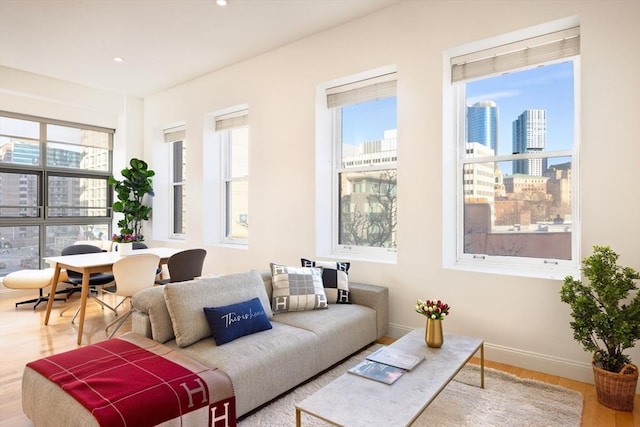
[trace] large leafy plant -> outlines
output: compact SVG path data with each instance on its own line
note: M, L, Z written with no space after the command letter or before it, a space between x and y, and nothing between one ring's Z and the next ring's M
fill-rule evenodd
M633 347L640 338L640 296L636 282L640 277L639 273L632 268L616 265L619 255L607 246L594 246L592 255L584 259L582 271L587 281L583 282L570 276L565 277L561 292L561 300L570 305L573 321L569 323L573 329L575 340L582 344L585 351L592 352L595 365L610 372L620 372L624 365L631 362L629 356L622 353L625 349Z
M129 235L134 236L134 240L139 241L143 240L142 229L142 221L149 220L152 208L144 204L143 200L146 195L152 196L154 195L151 178L155 175L154 171L148 168L148 164L144 161L136 158L132 158L129 163L130 167L122 170L121 172L123 179L119 181L112 176L108 178L108 184L113 186L117 199L113 204L113 211L121 213L125 216L116 223L120 229L120 236Z

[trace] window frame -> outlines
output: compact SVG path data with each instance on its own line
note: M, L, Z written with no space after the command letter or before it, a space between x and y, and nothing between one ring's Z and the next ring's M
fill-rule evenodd
M47 227L63 226L87 226L98 225L107 228L107 239L111 234L113 219L113 193L106 184L105 205L100 207L84 206L77 206L78 209L87 209L86 215L59 215L51 216L48 210L57 208L50 203L49 181L51 177L86 179L98 179L106 182L112 174L113 158L113 141L115 130L96 126L16 113L5 111L0 111L0 117L37 122L39 127L39 135L37 139L27 138L39 145L39 161L37 165L30 165L19 163L0 162L0 173L7 173L21 175L32 175L36 177L37 192L35 196L37 200L37 206L30 205L27 207L36 209L36 216L0 216L0 228L15 228L38 227L38 268L45 268L43 259L47 255ZM56 144L68 144L64 141L50 141L47 137L47 125L53 125L106 133L107 137L107 145L101 148L106 149L107 159L107 165L106 170L97 170L52 166L47 165L47 146L49 142ZM104 210L104 215L90 215L91 208ZM1 134L10 138L21 140L26 138Z
M168 178L168 201L168 235L170 239L182 240L186 240L186 228L184 212L185 208L186 180L186 150L187 146L186 137L186 127L183 125L178 125L164 130L164 139L168 146L169 169ZM176 148L176 144L180 144L181 156L180 170L183 174L178 181L175 176L176 166L175 152ZM177 187L180 187L182 197L178 205L176 204L175 195ZM176 232L176 219L180 219L183 226L182 232Z
M317 256L338 259L345 259L387 263L397 263L397 246L392 248L348 245L339 243L340 233L340 176L342 172L350 172L384 170L396 170L396 186L398 165L397 160L392 164L360 168L342 168L341 106L331 108L328 104L328 93L337 87L362 86L362 82L369 80L375 81L388 75L394 74L393 80L398 81L397 68L394 64L357 74L326 82L316 87L316 248ZM396 224L395 235L398 236L398 228ZM393 96L398 97L397 89Z
M497 37L445 52L443 58L443 111L450 111L449 115L445 114L445 125L443 131L443 168L445 176L443 182L443 255L443 267L471 271L539 278L562 279L567 275L579 275L581 234L579 181L580 127L580 55L573 56L510 69L509 72L516 72L544 65L567 61L573 61L574 109L574 140L570 150L563 150L529 153L470 158L465 156L466 146L466 119L467 109L465 87L467 82L499 75L503 72L485 74L469 79L452 82L452 59L461 55L473 55L473 52L500 46L579 26L578 22L572 18ZM524 160L534 158L539 159L565 156L571 158L572 176L572 198L571 259L567 260L524 257L496 256L481 254L464 253L464 194L464 165L484 163L494 163L502 161Z
M247 224L247 238L231 236L232 208L230 186L234 183L246 182L248 187L250 174L249 167L249 155L247 152L246 166L247 174L242 176L233 176L233 170L232 166L233 156L232 144L233 146L232 131L242 128L247 128L248 137L247 150L250 150L250 137L249 110L245 108L216 116L215 119L216 123L223 121L228 121L229 125L220 130L216 127L216 131L220 152L220 242L226 244L248 246L249 242L249 232ZM247 194L247 216L249 216L248 199Z

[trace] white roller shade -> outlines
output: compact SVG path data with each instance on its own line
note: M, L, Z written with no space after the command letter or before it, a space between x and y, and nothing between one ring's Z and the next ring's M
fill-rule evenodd
M244 127L249 125L249 121L248 110L243 110L235 112L216 117L215 122L215 130L218 131L226 130L240 127Z
M334 108L396 96L397 81L396 72L384 75L334 87L327 89L327 104L328 108Z
M171 128L164 130L164 138L166 143L171 143L184 140L186 136L186 131L185 126L180 126Z
M452 72L452 82L455 82L512 70L578 55L580 54L580 27L575 27L568 29L508 44L493 48L451 58Z

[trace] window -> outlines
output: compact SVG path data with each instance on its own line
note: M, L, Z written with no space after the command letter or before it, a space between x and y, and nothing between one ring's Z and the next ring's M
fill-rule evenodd
M249 141L248 110L242 110L216 117L215 122L215 130L219 137L221 153L220 157L221 161L220 168L221 174L222 216L222 241L247 244L248 238L249 217L248 204L249 157Z
M397 221L397 136L396 75L394 71L328 86L324 94L330 118L332 133L329 140L322 137L318 140L318 144L327 144L331 150L331 203L318 201L324 206L331 206L333 211L323 210L321 215L331 215L331 254L346 254L379 260L395 260ZM327 181L324 175L318 182ZM323 190L319 188L318 193L323 194ZM324 168L319 166L320 174Z
M577 106L580 38L578 26L456 56L451 57L451 83L455 117L453 140L456 144L455 164L451 164L450 171L455 171L456 201L455 232L445 236L446 240L456 235L455 265L492 270L504 273L563 278L566 273L574 273L579 264L578 163Z
M62 249L78 240L106 240L110 238L112 197L107 182L111 172L113 130L5 112L0 112L0 251L2 258L0 265L0 277L21 269L36 269L44 267L41 257L59 255Z
M186 150L185 129L184 125L164 130L165 141L170 145L170 163L171 167L170 180L170 203L171 209L170 213L171 235L174 238L179 238L184 239L186 232Z

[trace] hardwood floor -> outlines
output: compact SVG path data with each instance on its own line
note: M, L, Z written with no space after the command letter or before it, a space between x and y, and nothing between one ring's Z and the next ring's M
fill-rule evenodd
M46 306L42 303L35 312L28 305L15 309L15 302L26 298L0 299L0 427L19 427L32 425L23 413L21 405L21 379L24 366L29 361L76 348L77 328L70 323L75 309L70 309L60 318L60 312L70 304L75 303L79 298L77 294L70 298L69 302L55 302L48 327L43 325ZM584 397L584 405L582 421L582 427L640 427L640 395L636 395L633 412L614 411L598 404L593 385L499 363L487 361L486 366L508 372L521 377L547 382L579 391ZM104 328L113 318L112 312L100 309L97 304L89 301L84 329L83 346L106 339ZM129 319L118 332L116 336L131 330L131 324ZM105 296L105 301L112 305L116 304L117 296ZM380 340L383 344L391 342L390 338Z

